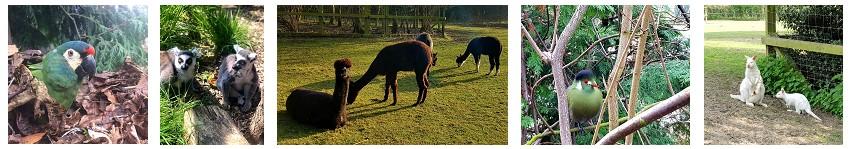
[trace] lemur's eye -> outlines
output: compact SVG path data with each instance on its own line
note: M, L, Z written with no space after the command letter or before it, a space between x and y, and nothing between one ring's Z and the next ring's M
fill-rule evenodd
M183 63L183 59L178 59L178 63Z

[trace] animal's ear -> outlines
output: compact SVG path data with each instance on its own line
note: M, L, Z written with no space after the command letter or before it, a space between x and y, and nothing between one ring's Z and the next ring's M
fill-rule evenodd
M200 52L199 48L193 48L191 51L195 57L199 57L201 56L201 52Z
M755 60L757 59L757 55L755 56L753 56L752 59Z

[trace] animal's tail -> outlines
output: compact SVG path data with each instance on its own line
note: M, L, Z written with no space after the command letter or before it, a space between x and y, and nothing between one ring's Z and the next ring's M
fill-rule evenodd
M807 109L806 112L810 115L817 119L818 121L822 121L822 119L820 118L811 111L811 109Z
M736 99L743 101L743 98L742 100L740 95L736 95L730 94L730 97Z

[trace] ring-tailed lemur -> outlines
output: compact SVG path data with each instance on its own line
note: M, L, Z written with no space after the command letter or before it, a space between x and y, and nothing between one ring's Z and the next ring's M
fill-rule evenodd
M165 84L174 84L179 86L194 79L194 75L196 71L197 67L197 58L200 54L197 48L187 51L183 51L175 47L167 51L163 51L159 54L161 59L160 62L161 82Z
M236 53L226 56L222 61L219 70L219 77L216 83L224 98L224 104L229 107L238 107L242 112L249 110L254 104L255 97L257 97L259 93L258 75L254 63L257 57L257 54L251 51L244 49L238 45L234 45L233 47Z

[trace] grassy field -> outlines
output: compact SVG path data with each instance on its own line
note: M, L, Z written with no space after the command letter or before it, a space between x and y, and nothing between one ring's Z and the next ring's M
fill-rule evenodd
M400 72L399 77L399 97L397 106L389 106L390 102L378 102L374 100L383 97L383 76L379 76L363 89L354 104L348 106L349 120L346 126L336 130L318 129L295 122L287 112L284 102L292 89L303 88L331 93L333 89L333 61L342 58L350 58L354 63L351 71L353 81L361 77L379 50L385 46L409 39L385 38L281 38L278 42L278 91L277 118L278 144L507 144L507 97L508 47L507 28L491 28L447 26L447 38L435 37L433 50L438 53L438 65L431 68L429 94L425 104L414 107L417 90L413 72ZM481 61L482 72L476 73L471 56L463 67L456 68L454 57L463 53L469 40L479 36L493 36L499 38L503 47L501 58L501 73L497 76L485 76L489 64L484 55Z
M820 111L814 110L824 121L816 122L806 115L798 115L785 111L784 103L770 95L765 95L765 102L770 107L748 107L738 100L730 98L729 94L738 94L738 86L743 77L745 69L745 56L766 56L765 45L761 44L760 38L765 35L763 21L707 21L705 28L705 110L705 144L841 144L842 123L840 118ZM780 28L779 32L788 31Z

